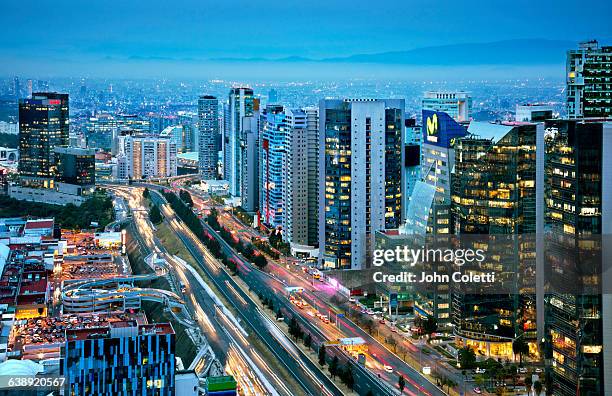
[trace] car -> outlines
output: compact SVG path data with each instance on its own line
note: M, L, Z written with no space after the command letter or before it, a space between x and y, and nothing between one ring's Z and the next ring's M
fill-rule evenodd
M397 333L397 329L395 327L391 327L391 332L393 333Z
M521 373L522 374L527 373L527 368L525 367L521 367L517 368L517 373Z
M350 297L348 301L351 303L356 303L356 299L354 297Z
M475 371L476 374L484 374L486 371L486 369L482 368L476 368Z
M389 373L392 373L393 372L393 368L389 365L384 365L384 370Z
M384 319L380 319L379 322L381 324L385 324L385 320Z
M474 389L473 387L473 392L477 394L481 394L482 392L482 391L479 387L475 387Z
M536 368L534 371L537 373L541 373L544 371L540 368Z

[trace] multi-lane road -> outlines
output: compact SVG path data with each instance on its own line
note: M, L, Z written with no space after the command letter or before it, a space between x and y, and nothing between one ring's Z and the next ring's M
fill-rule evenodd
M327 347L329 358L337 355L342 364L350 364L355 380L354 391L363 396L370 391L377 395L399 394L398 379L401 374L406 380L405 393L412 395L444 395L443 391L398 357L369 334L345 317L334 318L335 313L341 310L329 300L334 291L329 285L317 282L313 286L311 281L275 262L271 263L272 274L261 271L248 262L203 222L208 232L217 238L226 254L239 263L239 275L252 291L272 299L276 308L280 307L286 319L296 316L304 331L310 334L315 345L331 342L347 337L362 337L368 344L369 349L365 367L361 366L347 353L335 347ZM286 389L287 394L343 394L317 364L312 361L281 332L274 322L267 318L248 294L207 250L200 241L176 216L163 197L152 188L151 198L160 206L168 224L195 259L205 276L233 307L241 324L251 334L256 333L269 352L290 372L301 389ZM226 324L216 312L204 312L208 321L214 324L207 334L214 351L235 364L242 362L247 369L252 364L257 369L249 375L239 374L238 368L234 368L234 372L245 380L259 372L261 377L258 381L280 391L283 395L283 380L272 378L270 369L257 361L262 357L252 353L249 358L248 351L257 352L247 343L241 347L247 352L237 355L236 349L227 347L240 342L240 337L236 335L232 339L226 335L232 326ZM285 286L304 286L303 299L310 304L310 309L299 309L288 300ZM203 294L194 301L202 308L215 306L205 290L198 291L196 286L196 291L190 290L194 295ZM190 271L185 271L184 265L177 265L177 274L182 273L191 290L199 282ZM314 315L314 311L330 314L332 320L326 324ZM225 334L224 342L214 340ZM227 214L228 220L236 221ZM234 355L229 359L230 349ZM245 232L255 232L251 228Z

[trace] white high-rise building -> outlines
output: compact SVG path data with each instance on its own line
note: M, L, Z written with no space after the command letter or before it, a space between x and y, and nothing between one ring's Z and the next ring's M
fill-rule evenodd
M365 269L373 251L375 231L398 228L402 221L403 164L404 120L405 102L401 99L321 100L319 114L319 211L319 248L322 267L328 269Z
M128 162L127 169L129 177L133 179L144 179L169 177L177 175L177 148L175 143L168 137L161 137L143 135L139 136L126 136L122 139L124 146L122 150Z
M199 97L198 104L198 129L199 133L198 144L198 165L200 177L205 180L212 180L217 179L218 150L219 121L219 103L216 97L208 95L204 95Z
M424 94L422 102L422 110L443 111L459 122L469 121L471 119L472 107L472 98L468 92L460 91L429 91Z
M281 105L268 105L265 111L264 122L261 138L260 160L261 164L261 192L260 201L262 220L269 227L280 227L283 231L283 239L291 244L292 251L311 254L316 244L309 241L309 235L317 233L318 217L313 222L309 215L310 210L318 215L318 201L309 199L309 187L318 187L316 168L318 161L317 141L311 138L318 136L316 112L301 110L284 109ZM309 142L315 146L313 151L310 146ZM312 164L314 172L309 169Z
M225 127L223 143L223 165L224 179L228 181L231 195L237 197L241 195L242 175L243 163L241 143L243 134L243 118L253 116L254 98L252 89L239 87L230 89L228 104L224 113L225 121Z

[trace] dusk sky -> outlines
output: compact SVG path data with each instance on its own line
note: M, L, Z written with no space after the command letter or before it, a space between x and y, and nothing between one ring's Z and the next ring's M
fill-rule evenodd
M407 50L423 47L520 39L542 39L574 42L595 37L609 45L612 29L609 19L612 14L612 1L596 0L584 3L589 9L579 10L580 3L567 0L477 0L465 1L447 0L429 1L423 0L343 1L339 0L267 1L154 0L140 1L110 0L103 1L57 0L51 2L14 0L2 0L0 7L0 51L3 55L0 73L11 74L17 69L31 71L35 62L44 62L42 68L49 73L58 73L70 65L81 72L85 70L121 74L121 64L137 62L152 65L156 62L172 62L173 67L184 63L205 62L218 57L243 58L255 57L276 58L300 56L314 59Z

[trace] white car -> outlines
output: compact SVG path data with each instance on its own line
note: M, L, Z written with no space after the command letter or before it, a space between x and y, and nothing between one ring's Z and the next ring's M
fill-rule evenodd
M350 297L348 301L351 303L355 303L356 301L357 300L353 297Z
M384 365L384 370L389 373L393 373L393 369L392 367L388 365Z
M475 371L476 374L484 374L486 371L486 369L480 368L476 368Z

